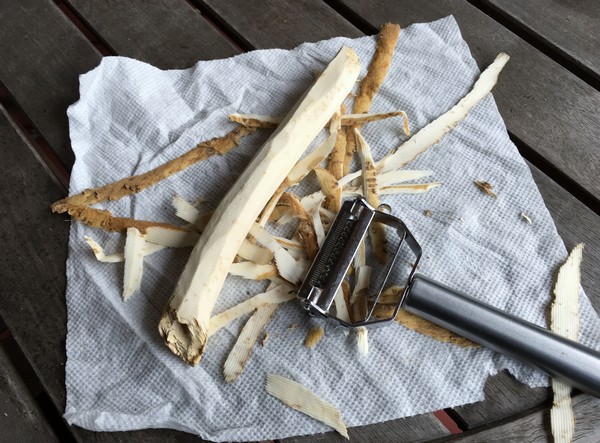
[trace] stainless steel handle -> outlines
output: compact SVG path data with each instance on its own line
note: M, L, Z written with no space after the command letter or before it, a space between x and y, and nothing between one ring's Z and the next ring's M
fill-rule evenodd
M536 367L554 377L560 379L581 390L600 398L600 353L579 343L565 338L451 289L439 283L417 274L413 280L403 302L404 309L484 346Z

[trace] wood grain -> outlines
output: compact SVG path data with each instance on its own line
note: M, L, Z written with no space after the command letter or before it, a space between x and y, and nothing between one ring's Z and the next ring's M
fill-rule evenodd
M406 0L374 0L368 3L358 0L342 0L343 4L365 19L374 29L389 21L398 22L402 27L417 22L428 22L452 14L458 23L461 32L480 68L489 65L501 50L511 55L511 59L502 73L498 84L494 89L493 94L509 131L548 163L550 169L560 171L580 187L579 192L600 198L600 182L596 165L600 164L600 150L596 142L600 137L600 127L597 123L595 113L589 110L600 109L600 93L470 4L465 0L447 0L432 2L417 2ZM535 164L548 173L547 165Z
M0 2L0 15L2 23L0 34L0 80L5 86L39 131L69 169L75 157L70 147L66 110L68 106L77 100L79 88L78 76L90 70L99 63L101 56L95 48L60 11L51 1L24 0L17 2Z
M503 18L507 18L548 47L554 52L562 55L577 66L590 74L600 81L600 58L598 54L600 42L600 3L591 1L565 0L529 0L525 2L518 2L507 0L480 0L481 4L489 7Z
M238 49L185 0L138 0L122 2L101 2L90 0L67 0L80 17L101 36L106 43L120 55L141 60L163 69L175 69L188 68L198 61L229 57L239 53Z
M2 346L0 346L0 425L1 433L0 440L5 441L26 441L34 443L39 442L58 442L59 440L55 435L32 396L5 352Z
M196 2L208 8L225 23L229 30L245 42L250 47L259 49L274 48L290 49L304 42L313 42L338 36L359 37L362 33L323 2L316 0L264 0L256 2L250 2L243 0L204 0Z
M461 436L453 437L443 441L448 441L464 443L506 443L513 442L546 443L552 441L550 423L550 417L549 408L525 416L517 420L493 428L471 433ZM573 406L576 423L574 441L581 443L598 443L600 436L600 420L598 420L598 409L600 409L600 399L584 394L573 397Z
M450 432L431 414L425 414L423 415L380 423L361 427L349 428L350 441L365 443L397 443L422 441L426 441L450 435ZM282 443L340 443L349 441L333 431L328 433L297 437L279 440Z

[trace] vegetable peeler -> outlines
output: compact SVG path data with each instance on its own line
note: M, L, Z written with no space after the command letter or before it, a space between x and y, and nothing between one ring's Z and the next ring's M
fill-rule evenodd
M576 388L600 398L600 352L533 324L450 288L416 272L422 252L419 244L401 220L387 212L373 208L362 197L344 202L297 294L303 307L312 315L320 315L334 320L347 327L357 327L388 323L394 319L401 308L484 346L538 368L551 376L562 380ZM370 286L367 296L367 306L362 317L351 322L340 319L334 301L358 251L369 242L363 242L372 223L380 223L396 235L386 235L389 250L387 263L377 267L379 284ZM410 265L404 273L405 285L401 296L395 305L392 316L383 319L373 315L384 286L388 279L398 283L397 264L404 260L401 250L408 250Z

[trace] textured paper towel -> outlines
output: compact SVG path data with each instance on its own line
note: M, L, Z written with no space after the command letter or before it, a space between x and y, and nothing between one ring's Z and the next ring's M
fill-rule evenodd
M223 382L221 368L245 319L241 319L212 337L200 366L191 369L167 350L157 332L158 320L190 250L165 250L146 258L142 291L126 303L121 300L123 265L97 263L82 237L87 234L106 245L107 251L122 250L124 238L73 223L69 244L68 274L67 401L65 416L69 422L93 430L125 430L155 427L177 428L213 440L260 440L327 431L327 427L285 406L264 392L265 373L272 372L295 379L339 407L348 426L363 425L482 400L485 379L504 367L532 386L547 384L543 374L484 349L465 349L434 341L397 325L371 330L369 356L358 355L354 336L339 329L329 330L326 339L310 351L301 345L309 320L294 302L281 307L267 328L271 337L264 348L256 347L245 372L230 386ZM431 169L444 185L423 195L400 195L383 198L402 217L424 249L421 273L545 327L553 273L567 254L528 170L508 136L492 97L488 96L441 142L408 166L412 169ZM283 115L344 43L354 48L361 58L364 73L374 50L375 37L352 39L339 38L302 46L292 51L276 50L258 51L223 60L200 62L188 70L163 71L135 60L109 56L95 69L81 77L81 99L69 109L71 140L77 158L71 177L71 193L154 168L200 142L230 131L227 114L237 112ZM479 72L453 18L403 29L389 74L373 104L372 111L406 110L414 133L455 104L471 88ZM121 216L176 222L170 202L175 192L192 201L201 196L208 200L202 208L213 209L268 134L264 132L250 137L225 157L209 159L141 194L104 206ZM366 125L364 133L377 159L404 140L398 119ZM264 285L229 277L214 312L218 312L264 289ZM586 297L581 298L581 341L596 346L600 343L600 324ZM499 198L487 197L472 184L477 179L492 182ZM530 226L519 217L525 211L534 222ZM292 322L301 327L288 330Z

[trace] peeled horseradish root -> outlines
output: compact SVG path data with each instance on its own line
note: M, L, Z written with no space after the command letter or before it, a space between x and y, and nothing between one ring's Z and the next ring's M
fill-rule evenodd
M171 351L193 366L199 363L207 343L210 317L231 265L242 243L265 205L315 138L339 108L358 78L360 66L356 53L350 47L343 47L321 75L289 113L277 129L257 153L250 164L218 206L193 250L159 323L159 331Z

